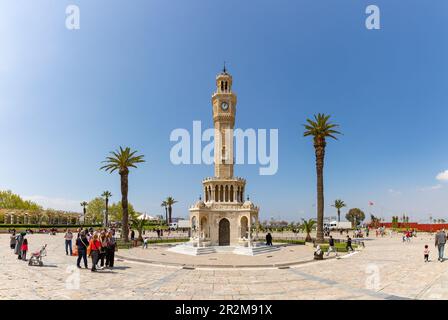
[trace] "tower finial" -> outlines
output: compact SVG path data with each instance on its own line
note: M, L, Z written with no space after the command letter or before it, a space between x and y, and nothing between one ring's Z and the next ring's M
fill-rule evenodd
M224 61L223 69L223 73L226 73L226 61Z

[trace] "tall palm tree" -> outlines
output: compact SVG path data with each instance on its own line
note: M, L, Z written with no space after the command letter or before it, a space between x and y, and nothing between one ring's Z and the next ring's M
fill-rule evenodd
M175 203L179 202L172 197L170 196L165 200L168 211L168 224L172 222L172 207Z
M336 135L341 133L333 129L338 127L338 125L329 122L330 115L320 114L314 115L314 120L307 119L307 124L304 125L305 129L304 136L312 136L314 144L316 161L317 185L317 234L316 241L321 244L324 240L323 231L324 205L324 192L323 173L325 152L326 142L326 138L332 138L337 140Z
M346 207L346 205L343 200L337 199L332 206L336 208L337 209L338 221L339 223L340 221L340 209L343 209L341 208Z
M113 196L112 195L111 192L110 192L106 190L106 191L103 192L101 196L105 199L105 217L104 221L106 228L108 225L108 208L109 198Z
M123 213L122 224L122 236L124 236L124 241L127 242L129 241L129 228L128 195L128 182L129 168L137 168L137 164L145 162L144 155L136 155L137 151L133 151L127 146L124 150L120 145L120 149L116 151L110 152L112 156L106 157L106 160L102 162L106 164L99 169L108 172L112 173L117 170L120 175L121 181L121 189L122 199L121 201Z
M89 204L85 201L81 202L80 204L83 208L83 222L85 225L86 220L85 222L86 216L86 206Z
M168 208L167 203L168 202L164 201L161 203L161 207L164 207L165 211L165 220L168 225Z

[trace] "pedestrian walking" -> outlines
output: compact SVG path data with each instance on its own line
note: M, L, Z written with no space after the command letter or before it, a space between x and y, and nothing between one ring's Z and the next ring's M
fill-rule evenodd
M148 239L149 241L148 237L145 237L143 241L142 249L147 249L148 247Z
M99 240L98 234L95 233L90 241L89 245L90 255L92 259L92 266L91 270L92 272L96 272L97 270L96 266L98 262L99 256L99 252L101 247L101 243Z
M106 257L106 249L108 244L106 234L103 232L101 232L99 239L101 243L101 247L99 251L99 257L100 265L100 269L102 269L104 268L104 264Z
M66 255L69 255L70 252L70 257L73 254L72 249L72 243L73 235L71 231L67 229L65 235L64 234L65 243L65 247Z
M114 259L116 248L116 240L114 235L112 231L109 231L107 234L107 238L106 257L106 267L110 269L112 269L114 266Z
M134 247L136 246L135 235L135 231L133 230L131 230L130 235L130 239Z
M26 233L22 232L16 236L16 243L14 251L15 254L18 255L18 259L22 259L21 252L21 247L23 243Z
M12 233L10 237L10 247L13 251L15 248L17 239L16 241L16 235L15 231L12 231Z
M429 255L430 251L427 244L426 246L425 244L424 255L424 260L425 262L429 262Z
M331 235L329 238L329 245L328 250L326 254L326 256L329 256L330 252L335 252L335 255L338 256L338 255L337 251L335 247L335 243L333 238Z
M446 240L446 235L444 230L439 230L435 237L435 245L438 249L438 261L443 262L444 260L444 251Z
M266 245L268 246L272 246L272 237L271 233L268 233L266 236Z
M353 247L352 246L352 239L348 236L347 235L347 240L346 247L347 251L354 251Z
M80 264L82 259L84 263L84 266L87 270L88 266L87 257L87 249L89 245L89 242L86 236L86 235L85 231L80 231L79 236L76 241L77 251L78 249L77 268L81 268Z
M28 251L28 241L25 237L25 239L23 239L23 242L21 246L21 259L25 261L26 261L26 255Z

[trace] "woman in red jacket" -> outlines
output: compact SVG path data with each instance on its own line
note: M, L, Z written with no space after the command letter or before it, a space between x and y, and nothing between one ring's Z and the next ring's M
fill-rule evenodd
M26 238L23 241L22 245L21 246L21 252L22 260L26 261L26 256L28 249L28 242Z
M91 271L93 272L97 272L96 265L98 262L99 258L99 254L101 247L101 243L98 238L98 234L95 233L90 241L89 245L90 249L90 255L92 258L92 267Z

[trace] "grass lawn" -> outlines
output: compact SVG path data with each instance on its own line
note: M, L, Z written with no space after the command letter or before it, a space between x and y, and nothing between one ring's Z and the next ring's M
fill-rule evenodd
M335 247L337 252L348 252L346 248L346 243L335 243ZM320 246L322 251L327 252L329 245L327 244L321 244ZM357 250L356 249L358 246L356 244L352 244L353 249Z

